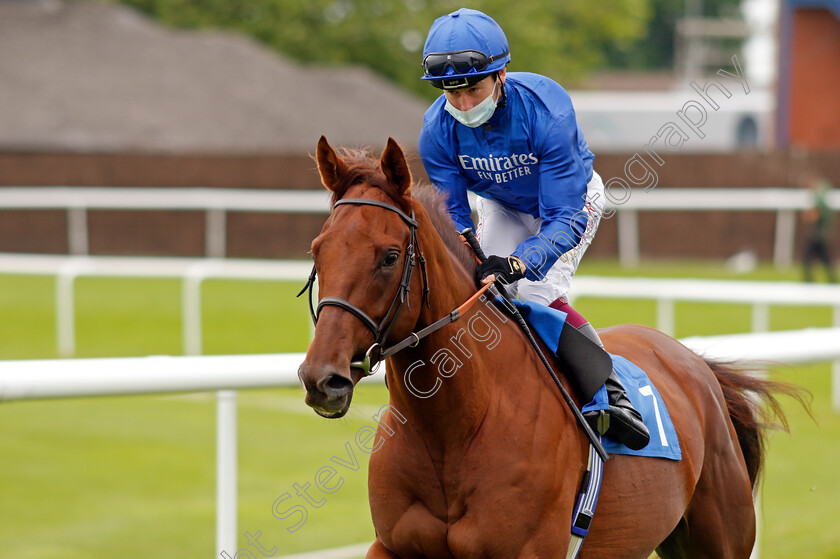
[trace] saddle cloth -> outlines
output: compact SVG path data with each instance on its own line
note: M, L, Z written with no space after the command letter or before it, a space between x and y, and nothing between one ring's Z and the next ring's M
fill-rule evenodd
M610 453L663 458L674 460L681 460L681 450L677 435L666 406L657 389L643 370L622 356L610 354L613 362L613 367L623 385L632 404L641 415L651 435L650 443L643 449L635 451L609 438L604 438L602 442L606 451ZM536 303L514 299L515 304L531 327L553 352L557 352L557 343L567 313ZM602 386L593 399L582 408L581 412L608 409L606 386Z

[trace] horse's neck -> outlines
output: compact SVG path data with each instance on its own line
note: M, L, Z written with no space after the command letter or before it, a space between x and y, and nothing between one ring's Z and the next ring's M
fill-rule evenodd
M482 422L490 406L495 391L505 389L504 385L513 375L499 375L500 372L521 367L527 347L512 319L504 315L489 299L479 300L460 320L426 337L418 347L406 350L393 358L394 369L389 379L392 404L400 411L412 416L412 423L422 431L432 432L455 441L470 437ZM447 315L476 292L474 283L462 266L454 260L438 234L421 238L421 245L427 259L428 281L430 287L429 308L424 308L416 328L420 329Z

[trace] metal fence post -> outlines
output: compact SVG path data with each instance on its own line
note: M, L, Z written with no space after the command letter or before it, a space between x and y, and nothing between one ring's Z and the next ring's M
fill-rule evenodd
M85 255L89 254L89 242L87 218L87 209L84 207L69 207L67 213L68 241L68 250L71 255Z
M833 411L840 413L840 359L832 361L831 374L831 403ZM835 306L833 309L833 319L832 324L836 327L840 327L840 306Z
M217 491L216 514L216 558L218 559L224 550L231 557L235 557L237 549L237 520L238 507L237 484L237 464L238 460L237 437L237 415L236 392L231 390L217 391Z
M754 303L752 307L752 316L751 323L753 332L765 332L769 331L769 307L767 304L759 303Z
M619 261L622 266L634 266L639 264L640 258L639 235L638 214L637 210L623 209L618 212L618 243Z
M222 552L231 557L235 557L237 549L238 498L237 491L238 480L237 415L236 390L222 390L217 392L216 451L216 558L222 557ZM182 283L182 319L184 352L188 355L203 355L201 287L207 273L207 266L205 262L199 262L187 270Z
M676 331L675 322L675 303L673 299L658 299L656 303L656 324L658 329L667 334L673 337Z
M795 211L782 209L777 212L775 232L774 255L774 265L778 267L789 267L793 262L795 227Z
M212 209L208 209L205 214L205 253L207 257L214 258L224 258L226 254L226 210L223 208L216 208Z
M57 350L59 357L68 358L75 356L75 300L74 293L75 281L78 274L78 267L75 261L71 260L60 268L57 274L55 282L56 292L56 324Z

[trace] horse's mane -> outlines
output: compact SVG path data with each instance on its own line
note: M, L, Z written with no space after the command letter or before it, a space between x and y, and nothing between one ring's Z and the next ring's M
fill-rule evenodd
M347 190L355 184L366 183L381 190L390 197L401 210L410 214L410 199L402 195L395 186L388 182L381 171L379 163L369 148L356 149L340 148L335 151L348 168L341 182L333 192L331 204L343 197ZM429 184L413 184L409 192L418 200L425 209L435 229L452 255L464 266L468 273L473 274L476 266L475 254L464 244L456 230L456 225L445 208L445 195Z
M433 225L451 254L462 264L469 274L473 275L477 264L475 255L471 249L465 244L460 236L456 231L456 225L447 211L445 204L446 195L430 184L420 184L412 187L411 191L413 195L425 209Z

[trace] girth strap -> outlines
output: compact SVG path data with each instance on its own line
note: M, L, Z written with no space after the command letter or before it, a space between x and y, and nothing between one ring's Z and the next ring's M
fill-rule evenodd
M599 495L603 476L603 461L592 445L590 445L588 464L581 486L581 490L577 502L572 519L571 537L566 559L575 559L578 555L589 530Z

